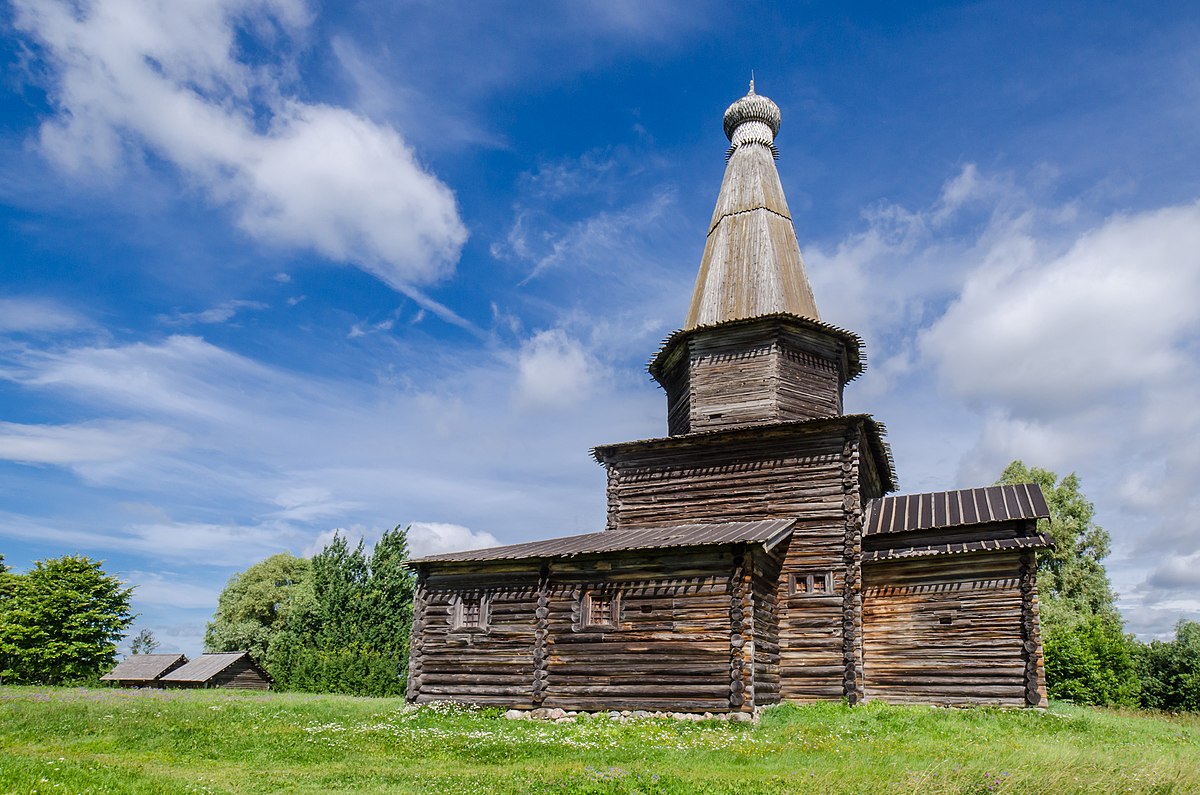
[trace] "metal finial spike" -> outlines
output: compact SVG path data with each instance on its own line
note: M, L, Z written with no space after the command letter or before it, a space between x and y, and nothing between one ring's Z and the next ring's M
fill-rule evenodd
M754 80L754 73L752 69L752 75L750 80L749 89L749 95L755 95Z

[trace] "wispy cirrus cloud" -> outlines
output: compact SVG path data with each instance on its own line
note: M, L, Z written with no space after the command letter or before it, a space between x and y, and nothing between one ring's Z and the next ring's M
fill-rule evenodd
M159 320L170 325L217 324L228 322L241 312L267 309L268 305L259 301L235 299L222 302L205 310L190 312L179 312L169 315L161 315Z
M92 325L84 316L54 300L35 298L11 298L0 298L0 332L62 332L86 327Z

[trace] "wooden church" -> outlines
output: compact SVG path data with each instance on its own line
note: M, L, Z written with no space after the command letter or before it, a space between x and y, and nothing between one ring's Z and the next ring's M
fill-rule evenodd
M667 339L648 367L667 395L668 437L598 446L593 455L607 470L607 524L602 532L415 559L417 577L408 688L409 701L455 700L525 709L739 712L780 701L831 700L1036 706L1046 703L1035 582L1036 550L1051 543L1035 526L1049 511L1037 485L893 496L896 480L883 426L869 415L843 415L843 388L865 368L860 337L820 320L775 164L780 109L751 90L727 109L723 122L731 146L685 326Z

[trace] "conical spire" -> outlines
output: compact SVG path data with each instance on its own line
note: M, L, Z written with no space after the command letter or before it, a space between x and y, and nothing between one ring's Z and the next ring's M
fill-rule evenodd
M728 107L724 119L725 131L731 142L728 163L712 219L684 329L689 329L728 321L781 313L820 319L805 270L792 221L774 161L776 151L773 140L780 126L780 109L769 98L756 94L751 80L749 93Z

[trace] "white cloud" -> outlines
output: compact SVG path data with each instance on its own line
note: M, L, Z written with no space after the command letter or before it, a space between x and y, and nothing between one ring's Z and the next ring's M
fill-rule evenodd
M180 312L170 316L160 316L161 321L174 325L186 325L194 323L207 324L217 324L226 322L243 310L260 310L268 308L267 304L256 301L236 299L226 301L208 309L196 312Z
M599 365L580 343L560 329L540 331L522 345L517 358L518 377L517 386L517 400L520 405L533 409L563 409L578 404L598 385Z
M185 440L183 435L161 425L145 422L112 420L90 422L71 425L37 425L0 422L0 459L35 464L52 464L70 466L118 461L133 456L143 455L147 452L181 444Z
M89 325L85 318L51 300L24 298L0 298L0 332L46 332L71 330Z
M186 3L121 0L77 6L61 0L16 0L16 28L37 40L47 51L54 74L50 94L58 113L41 128L42 151L67 171L111 174L143 150L169 161L217 202L234 208L239 226L253 237L276 244L310 249L332 260L356 265L398 290L439 280L452 270L467 236L452 192L418 162L413 152L394 130L338 107L304 102L287 94L290 64L252 65L238 60L239 36L269 38L275 50L306 35L310 12L301 0L208 0Z
M1178 563L1200 554L1200 496L1193 486L1200 478L1200 460L1187 440L1200 437L1200 359L1200 317L1193 308L1200 291L1200 204L1183 204L1092 220L1082 216L1077 205L1044 202L1020 186L1038 182L986 174L969 164L948 181L927 208L879 207L868 214L866 226L827 251L812 246L806 254L824 318L864 334L873 367L847 393L848 409L871 411L888 424L905 492L987 484L1014 458L1064 474L1076 471L1114 545L1108 564L1131 630L1147 635L1168 631L1181 614L1198 614L1181 595Z
M466 527L456 524L432 522L413 522L408 529L408 541L411 557L440 554L497 546L501 543L489 532L473 531Z
M1140 389L1189 367L1195 353L1187 348L1200 324L1194 297L1200 294L1200 203L1112 219L1084 235L1061 258L986 262L971 275L955 304L922 336L921 349L936 365L945 386L969 399L1000 401L1034 413L1076 410L1096 401L1108 402L1123 389Z

